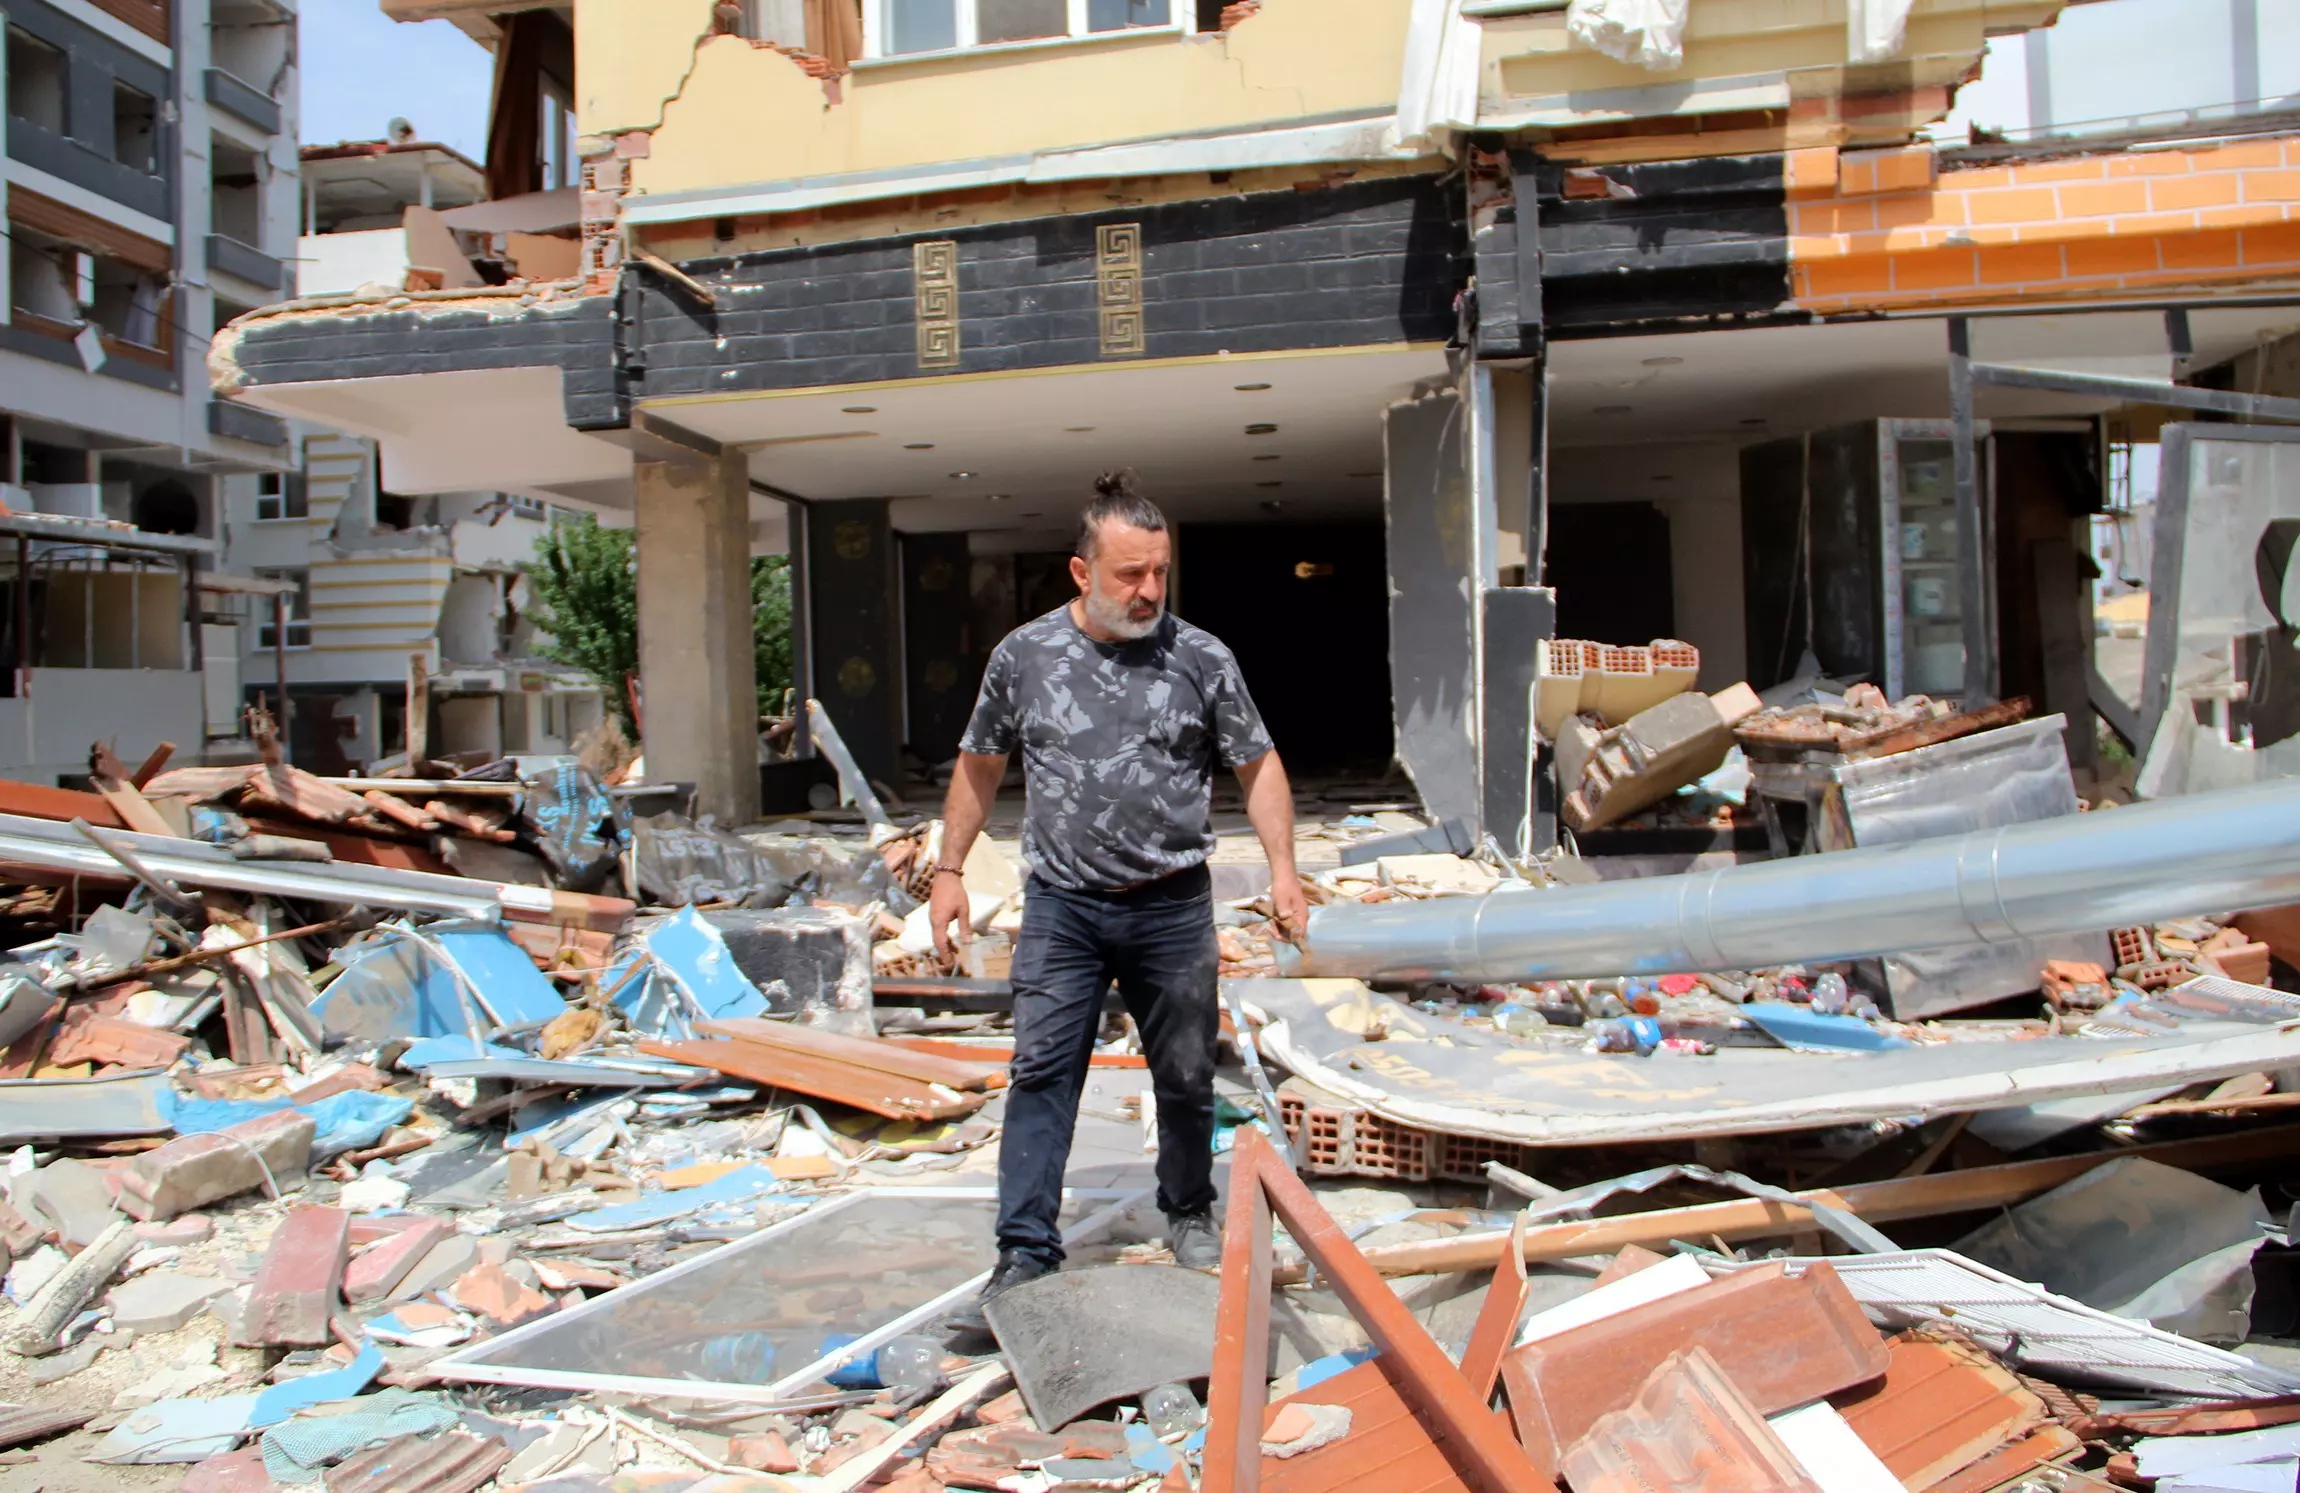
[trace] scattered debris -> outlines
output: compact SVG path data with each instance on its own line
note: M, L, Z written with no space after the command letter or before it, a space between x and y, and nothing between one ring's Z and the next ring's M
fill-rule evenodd
M82 880L81 898L24 902L0 968L1 1247L29 1406L0 1414L0 1447L55 1438L76 1457L186 1466L185 1488L478 1489L1256 1489L1726 1487L1976 1493L2048 1471L2067 1490L2110 1472L2175 1488L2298 1455L2300 1379L2256 1346L2258 1324L2293 1319L2282 1221L2300 1152L2300 1012L2277 913L2206 907L2148 924L2121 898L2086 947L1999 948L2018 1005L1972 1017L1886 958L1476 982L1376 969L1363 981L1280 979L1266 896L1217 904L1225 1031L1218 1121L1231 1198L1220 1278L1173 1268L1156 1241L1146 1059L1115 1007L1097 1034L1063 1219L1072 1265L994 1302L995 1356L936 1328L993 1265L997 1121L1015 1045L1008 965L1026 884L987 838L962 867L974 938L943 960L919 913L942 836L866 781L844 784L861 811L739 832L621 810L628 798L569 764L524 760L423 777L323 780L279 764L101 775L98 793L21 797L86 819L0 819L10 873ZM1764 711L1742 690L1693 693L1698 655L1666 641L1642 650L1547 644L1537 696L1583 830L1733 813L1732 795L1815 791L1824 852L2043 816L1987 817L2003 791L2063 793L2030 758L2058 729L2019 706L1969 714L1862 693ZM1308 881L1324 912L1569 897L1588 874L1569 858L1520 862L1379 804L1304 832L1329 847ZM550 885L451 874L487 866Z

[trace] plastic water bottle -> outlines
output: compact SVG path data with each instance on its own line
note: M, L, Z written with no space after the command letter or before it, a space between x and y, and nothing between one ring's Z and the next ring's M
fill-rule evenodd
M1166 1383L1144 1392L1140 1398L1141 1410L1152 1434L1160 1440L1191 1433L1204 1423L1204 1411L1188 1385L1181 1383Z
M1843 977L1836 972L1823 973L1814 984L1810 1004L1814 1013L1826 1015L1844 1014L1850 1005L1848 987Z
M1650 1054L1664 1041L1664 1034L1659 1022L1651 1017L1629 1016L1593 1022L1589 1026L1593 1051Z
M825 1375L826 1381L836 1387L850 1389L891 1388L899 1390L938 1390L946 1381L940 1370L942 1351L937 1343L920 1336L906 1335L893 1338L872 1351L851 1359ZM822 1349L826 1355L854 1340L853 1335L841 1335L826 1339Z
M928 1338L903 1334L888 1341L875 1354L876 1375L881 1385L907 1395L921 1395L939 1392L948 1382L941 1368L943 1353L941 1346Z

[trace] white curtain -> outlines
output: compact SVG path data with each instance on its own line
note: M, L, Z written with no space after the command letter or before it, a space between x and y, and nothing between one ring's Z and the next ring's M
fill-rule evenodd
M1902 50L1908 17L1914 0L1848 0L1848 60L1856 65L1882 62Z
M1613 58L1659 72L1673 71L1681 67L1688 0L1572 0L1568 13L1568 35L1574 41Z

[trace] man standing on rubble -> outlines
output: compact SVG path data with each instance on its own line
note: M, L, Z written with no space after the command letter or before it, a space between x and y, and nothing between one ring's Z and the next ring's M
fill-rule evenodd
M1121 474L1106 474L1082 515L1070 570L1080 596L1009 634L992 654L948 794L929 910L938 949L948 954L950 925L970 915L959 869L985 821L1012 750L1022 750L1026 793L1022 848L1031 872L1012 968L1016 1036L999 1167L998 1264L975 1305L949 1320L956 1328L987 1331L981 1307L1008 1288L1058 1269L1064 1257L1057 1215L1066 1164L1106 991L1113 980L1142 1037L1158 1109L1158 1199L1177 1264L1210 1271L1221 1263L1212 1177L1219 960L1210 894L1210 786L1216 757L1240 777L1249 818L1271 866L1273 906L1280 936L1300 939L1306 906L1294 865L1291 787L1230 650L1164 609L1171 547L1165 516Z

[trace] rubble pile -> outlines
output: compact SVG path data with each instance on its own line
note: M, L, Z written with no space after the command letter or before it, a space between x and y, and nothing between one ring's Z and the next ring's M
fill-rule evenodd
M0 784L11 948L0 959L0 1252L0 1461L47 1474L86 1460L123 1488L773 1493L794 1490L1385 1488L1935 1490L2290 1487L2300 1464L2300 1294L2287 1218L2300 1193L2300 1010L2289 909L2131 921L2068 950L2020 947L2019 997L1936 1012L1932 987L1879 959L1500 981L1283 979L1267 893L1216 903L1225 1013L1216 1146L1229 1157L1225 1261L1218 1279L1172 1265L1152 1201L1156 1101L1132 1025L1112 1008L1093 1055L1063 1217L1070 1266L998 1297L978 1341L938 1326L992 1266L999 1114L1013 1044L1009 964L1026 892L1015 864L986 836L964 862L972 938L940 958L921 908L943 827L867 806L735 833L688 819L570 761L508 761L426 778L318 779L271 757L249 767L127 770L98 756L90 793ZM1654 711L1701 709L1699 761L1892 762L1911 779L1992 762L1989 733L2031 729L1858 693L1768 712L1688 690L1696 663L1658 644L1557 725L1661 762ZM1520 861L1369 803L1304 830L1309 900L1323 909L1550 896L1606 873L1570 856ZM1859 754L1912 727L1933 734L1875 759ZM1845 823L1875 836L1853 779Z

